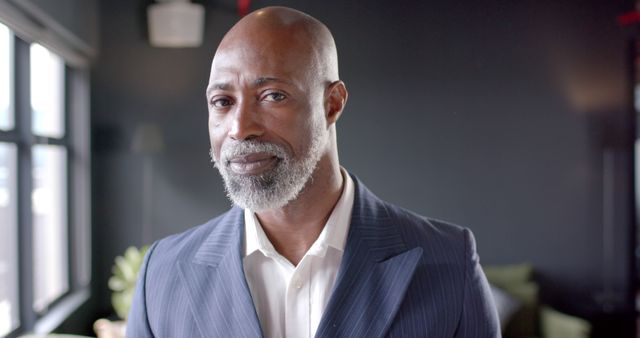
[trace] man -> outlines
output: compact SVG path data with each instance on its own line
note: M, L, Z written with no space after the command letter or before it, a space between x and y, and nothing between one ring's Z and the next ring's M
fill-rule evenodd
M479 266L473 237L469 230L422 217L384 202L376 197L356 178L339 166L335 125L347 101L346 85L339 80L336 48L331 33L322 23L303 13L283 7L269 7L252 13L241 20L225 35L214 56L207 91L212 158L223 179L227 193L236 206L226 213L198 227L155 243L145 258L128 322L128 337L482 337L500 337L498 322L486 280Z

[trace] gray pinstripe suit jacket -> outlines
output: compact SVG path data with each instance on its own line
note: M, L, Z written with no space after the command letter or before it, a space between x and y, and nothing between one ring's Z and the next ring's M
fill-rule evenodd
M468 229L425 218L382 201L375 196L353 176L356 185L353 212L346 247L334 290L317 331L316 337L467 337L471 338L500 337L498 320L486 279L479 265L473 236ZM205 224L156 242L150 249L143 264L128 321L127 337L176 337L185 338L208 337L262 337L260 325L243 272L242 253L244 221L242 210L236 207Z

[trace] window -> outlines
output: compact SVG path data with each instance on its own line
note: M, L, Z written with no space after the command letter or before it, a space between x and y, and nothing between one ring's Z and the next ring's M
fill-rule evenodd
M62 59L42 46L37 44L32 44L30 48L30 98L32 114L32 131L35 135L59 138L64 137L64 128L63 124L64 118L64 64Z
M19 311L18 294L19 296L18 271L17 236L16 203L16 149L15 144L0 142L0 230L3 235L0 238L0 290L0 336L4 336L15 329L19 326L19 320L18 315Z
M40 144L32 146L32 224L33 242L34 309L38 312L45 310L49 304L69 290L68 276L69 271L68 262L68 232L66 212L67 205L66 148L62 145L45 145ZM64 63L58 56L38 44L32 44L30 48L30 86L31 130L34 135L57 138L58 140L64 136Z
M17 242L18 238L16 196L16 169L17 149L15 143L0 142L0 235L0 284L0 336L4 336L19 327L19 305L18 252ZM8 130L13 128L13 105L12 101L13 87L13 79L11 70L12 40L11 33L6 26L0 25L0 130Z
M5 26L0 24L0 130L9 130L13 128L14 124L12 111L13 106L11 98L13 94L12 77L11 57L12 53L12 37L9 29Z
M69 290L68 273L69 275L68 252L68 232L66 212L67 207L66 174L66 151L64 147L51 145L35 145L32 149L32 160L33 184L32 197L33 243L34 309L38 312L42 312L53 302Z
M52 330L72 311L88 297L89 271L89 226L88 91L87 70L75 68L66 64L64 59L48 48L35 42L31 43L14 36L6 26L0 25L0 337L14 337L27 332L45 333Z

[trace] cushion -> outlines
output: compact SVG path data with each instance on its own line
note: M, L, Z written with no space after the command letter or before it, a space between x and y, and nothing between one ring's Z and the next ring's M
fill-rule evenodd
M504 332L504 337L509 338L514 337L535 336L539 334L538 325L538 309L539 303L538 298L539 292L539 288L537 284L533 282L528 282L517 285L513 285L503 289L503 290L516 299L521 302L521 306L513 315L510 321L506 326Z
M541 328L544 338L589 338L591 329L591 325L585 320L564 314L545 306L543 306L541 310Z
M499 266L487 266L483 267L486 276L490 283L495 285L503 289L510 285L526 283L531 280L533 273L533 268L531 264L523 263L524 264L519 264Z
M488 280L492 284L500 288L512 297L520 302L521 306L513 315L508 323L504 323L505 327L503 332L504 338L535 336L539 335L538 322L538 298L539 290L537 284L531 280L533 275L533 268L531 264L524 263L520 264L497 266L485 266L483 269Z

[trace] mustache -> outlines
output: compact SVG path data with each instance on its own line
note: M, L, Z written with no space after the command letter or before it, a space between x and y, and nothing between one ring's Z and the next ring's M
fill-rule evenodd
M289 154L283 146L274 143L252 140L238 141L232 140L224 143L220 151L219 164L215 159L214 153L212 148L210 148L210 156L211 160L216 166L220 164L228 164L233 157L238 157L256 153L268 153L280 159L285 159L289 157Z

